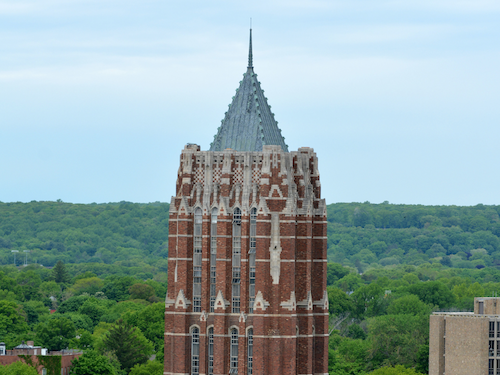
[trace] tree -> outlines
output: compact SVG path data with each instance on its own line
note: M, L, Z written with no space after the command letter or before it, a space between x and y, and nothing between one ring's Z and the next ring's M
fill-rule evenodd
M132 369L129 375L162 375L163 373L164 367L162 363L158 361L148 361L147 363L139 365L135 365Z
M64 317L50 319L44 324L39 325L37 331L38 332L37 336L41 343L50 350L61 350L68 347L71 339L75 337L76 332L75 327L72 321Z
M130 298L131 299L140 299L149 300L150 298L155 296L155 291L153 287L149 285L142 283L136 283L129 288Z
M408 286L408 291L409 293L417 295L422 302L432 305L437 305L442 308L451 306L455 300L455 297L451 291L442 283L438 281L428 281Z
M56 283L66 283L70 281L70 278L68 273L63 262L59 260L52 270L52 274L54 279Z
M9 348L19 344L18 337L27 333L29 329L25 319L25 314L22 308L12 301L0 301L0 336Z
M401 365L397 365L394 367L382 367L374 371L369 373L369 375L419 375L420 373L411 368L407 368Z
M36 375L38 374L37 370L33 367L27 364L20 361L18 361L9 365L1 366L0 367L0 375Z
M425 315L386 315L368 319L368 339L371 343L370 358L374 366L377 367L383 364L387 364L392 366L401 364L412 367L416 365L417 361L417 349L428 342L429 330L429 318Z
M338 263L328 263L327 266L327 285L333 285L333 283L347 275L350 271L349 270Z
M153 348L151 344L137 328L132 326L120 319L109 331L103 341L104 347L109 351L114 352L123 369L127 374L134 365L145 363L153 352Z
M165 312L164 303L155 303L140 311L131 314L127 313L124 318L127 323L140 329L146 338L154 344L156 352L161 352L160 354L163 358L163 353L165 322L164 324Z
M408 315L429 315L432 309L428 305L423 302L415 295L406 295L402 297L392 301L387 309L387 313L391 315L407 314Z
M114 375L117 373L107 357L100 355L95 351L88 351L79 357L73 360L70 375Z

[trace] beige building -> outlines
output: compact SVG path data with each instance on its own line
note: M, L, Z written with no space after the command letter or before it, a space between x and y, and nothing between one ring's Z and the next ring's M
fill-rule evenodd
M500 375L500 297L482 297L474 299L474 312L445 312L433 313L430 318L430 328L429 375Z

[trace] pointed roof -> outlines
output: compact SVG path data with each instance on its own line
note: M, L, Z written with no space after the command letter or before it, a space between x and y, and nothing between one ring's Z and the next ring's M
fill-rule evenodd
M284 151L288 152L288 148L283 137L269 105L255 73L253 69L252 38L252 31L250 28L250 37L248 63L248 67L232 101L211 144L210 151L222 151L229 148L239 151L262 151L264 145L279 145Z

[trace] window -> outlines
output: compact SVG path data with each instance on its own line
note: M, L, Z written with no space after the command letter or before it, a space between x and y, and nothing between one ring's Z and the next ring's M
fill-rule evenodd
M491 340L489 342L489 355L490 357L494 356L494 342L495 341Z
M197 327L193 327L191 331L191 344L192 342L191 349L191 374L194 375L198 375L199 373L199 351L200 347L199 336L199 328Z
M201 289L202 267L201 269L202 261L202 211L199 207L195 209L194 222L194 236L193 259L193 312L201 312Z
M210 257L210 312L214 312L214 307L216 296L216 267L217 245L217 218L218 212L217 208L213 208L211 218L211 234Z
M253 373L253 328L248 329L248 336L247 340L248 340L247 344L248 350L248 356L247 361L248 375L252 375Z
M500 375L500 361L498 358L496 361L496 375Z
M479 301L478 304L479 315L480 314L484 314L484 303L483 301Z
M494 375L494 361L493 359L489 359L489 370L488 374L490 375Z
M214 361L214 329L212 326L208 331L208 375L213 375Z
M491 322L490 320L489 325L489 337L491 338L495 337L494 330L495 326L495 322Z
M232 313L240 313L240 291L241 269L241 211L239 208L235 208L233 215L233 239L232 246L233 244L232 253Z
M253 306L255 299L255 284L256 272L255 274L256 266L255 267L256 259L256 227L257 209L253 207L250 214L250 235L249 258L249 313L253 313Z
M238 372L238 331L236 328L232 328L230 333L231 337L230 358L230 374L237 374Z

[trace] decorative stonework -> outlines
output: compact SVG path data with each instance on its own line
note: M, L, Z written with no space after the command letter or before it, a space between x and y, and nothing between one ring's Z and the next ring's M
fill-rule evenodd
M295 293L293 290L290 295L290 299L281 303L280 306L287 310L292 311L296 310L296 306L297 306L296 302Z
M270 270L271 276L273 280L273 284L279 284L280 272L280 257L282 250L280 243L280 227L279 214L273 212L271 219L271 236L270 259Z
M258 309L264 311L271 305L265 299L264 301L263 295L261 291L258 291L258 292L255 299L254 306L254 311Z
M178 309L178 308L182 309L186 309L191 303L190 301L185 298L184 291L181 289L178 294L175 304L175 308Z
M297 302L297 306L299 307L304 308L307 310L313 310L313 303L311 291L308 291L306 299L303 300L299 302Z

